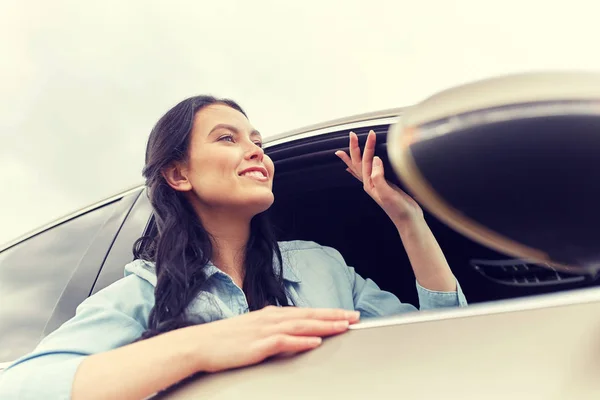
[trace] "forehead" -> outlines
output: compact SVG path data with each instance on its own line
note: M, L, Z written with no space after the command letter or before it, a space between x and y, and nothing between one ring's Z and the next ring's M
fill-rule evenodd
M247 118L241 112L230 107L224 104L213 104L203 108L197 112L194 118L194 125L193 130L201 134L208 135L211 130L216 126L220 124L230 125L236 127L238 130L252 132L254 129Z

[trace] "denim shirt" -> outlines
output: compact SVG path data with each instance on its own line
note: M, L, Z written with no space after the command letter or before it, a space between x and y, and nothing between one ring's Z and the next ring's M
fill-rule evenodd
M111 350L133 342L145 331L150 311L154 303L154 287L157 281L153 263L137 260L125 266L125 277L88 298L78 306L75 316L41 341L33 352L19 359L0 375L0 399L69 399L76 369L86 356ZM417 311L414 306L400 302L396 296L380 289L375 283L356 274L353 268L347 266L340 253L332 248L321 246L313 242L294 241L280 243L283 260L282 271L289 302L300 307L319 307L338 308L361 311L361 319ZM210 263L206 267L207 279L198 296L188 306L187 315L192 321L200 315L205 322L231 317L248 312L248 305L244 293L229 276ZM467 306L467 302L457 281L457 292L439 292L426 289L416 283L421 310L445 307Z

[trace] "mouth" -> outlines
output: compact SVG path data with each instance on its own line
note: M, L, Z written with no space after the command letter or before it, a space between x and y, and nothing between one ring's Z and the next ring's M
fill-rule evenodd
M268 181L268 173L266 169L261 167L254 167L246 169L239 173L239 176L245 177L258 181L264 182Z

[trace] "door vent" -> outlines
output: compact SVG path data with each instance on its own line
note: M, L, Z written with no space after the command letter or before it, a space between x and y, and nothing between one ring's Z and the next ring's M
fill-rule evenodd
M483 276L488 279L497 283L512 286L541 286L565 284L569 284L594 280L596 278L589 275L580 275L559 271L548 265L531 263L525 260L516 259L502 260L490 260L474 259L469 262L473 268Z

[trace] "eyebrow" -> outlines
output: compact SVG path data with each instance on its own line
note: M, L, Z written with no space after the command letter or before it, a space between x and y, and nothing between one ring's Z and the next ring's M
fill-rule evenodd
M226 129L231 131L239 135L240 134L240 130L234 126L227 124L218 124L212 128L208 135L209 136L216 131L220 129ZM262 141L262 136L259 131L255 130L253 130L250 134L251 138L253 136L258 136Z

